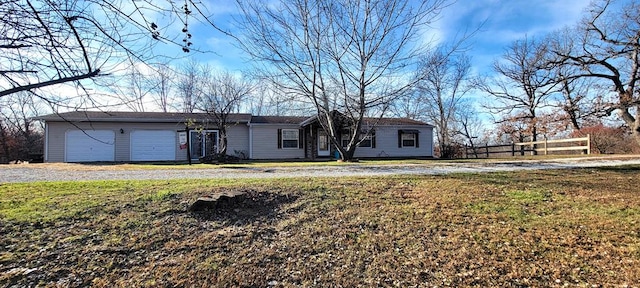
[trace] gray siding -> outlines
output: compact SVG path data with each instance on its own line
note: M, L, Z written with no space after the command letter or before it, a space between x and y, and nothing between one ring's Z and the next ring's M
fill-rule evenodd
M227 128L228 138L228 143L227 154L236 156L237 152L241 152L249 158L249 127L245 124L237 124L239 125L234 125Z
M433 150L432 127L424 126L378 126L375 128L376 138L376 148L360 147L356 148L354 157L358 158L379 157L433 157ZM419 147L408 147L398 148L398 129L413 129L421 131L418 135Z
M278 149L278 129L300 129L300 126L295 124L291 125L283 124L278 125L254 125L251 127L253 136L252 151L252 159L299 159L305 157L305 149L293 148L284 148Z

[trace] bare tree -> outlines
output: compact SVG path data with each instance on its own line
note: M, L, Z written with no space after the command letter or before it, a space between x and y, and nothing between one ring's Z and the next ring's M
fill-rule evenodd
M390 108L390 112L394 115L398 117L403 117L412 119L425 120L429 120L425 118L424 111L430 108L429 104L424 98L422 94L421 89L415 87L397 98L395 100Z
M228 72L222 72L220 73L215 73L211 76L202 85L203 89L202 96L196 104L196 108L207 113L219 131L220 136L218 153L223 156L227 154L227 129L232 125L237 125L229 119L232 113L238 113L243 103L250 95L253 88L251 83L241 77L235 76Z
M155 43L171 43L181 46L185 52L193 49L187 19L198 19L214 26L201 3L188 0L184 2L170 1L133 0L97 1L67 0L0 0L0 98L12 94L26 91L52 104L61 104L66 98L56 99L42 90L53 85L69 84L73 88L83 92L83 101L90 104L96 101L94 88L101 84L97 80L122 70L124 65L133 65L139 62L146 62L155 57L154 50ZM178 35L184 35L184 42L174 42ZM176 22L179 27L173 27Z
M193 60L192 60L181 67L179 79L176 87L178 91L178 95L181 101L180 110L185 113L192 113L196 108L196 104L200 102L203 96L202 94L203 90L199 85L202 85L210 76L210 71L209 67L204 66Z
M570 125L574 131L580 130L584 121L588 120L587 118L593 115L593 109L591 104L586 102L591 98L590 90L592 90L593 81L587 81L590 79L579 79L567 77L562 72L559 76L560 93L562 97L560 101L558 101L557 106L564 114L564 118Z
M465 95L472 86L467 83L471 66L469 57L463 54L450 54L451 49L441 46L428 55L421 64L421 80L419 84L420 98L421 102L427 103L427 108L422 111L426 117L428 122L432 123L435 127L437 132L437 139L440 149L440 156L444 158L452 158L455 151L452 139L459 132L456 123L458 121L456 111L462 103Z
M565 65L577 68L577 72L567 76L574 78L596 78L607 82L612 89L615 96L610 99L605 99L600 111L608 115L617 110L620 119L630 127L636 142L640 145L640 89L638 85L640 78L640 6L637 1L630 1L621 6L612 0L595 1L591 6L589 13L578 26L572 35L560 34L554 36L550 41L553 45L553 51L556 57L551 63L555 65Z
M5 124L3 119L0 119L0 164L8 163L11 156L11 152L12 142L13 139L10 132L8 127Z
M538 120L540 109L549 106L548 99L555 91L555 80L552 70L543 68L548 58L548 51L546 46L541 43L528 39L516 41L509 47L501 59L493 63L497 76L491 79L480 80L477 87L492 97L495 101L485 104L491 112L503 115L499 121L525 123L526 131L532 141L537 141L539 126ZM509 127L524 127L519 125L505 125ZM521 132L517 135L523 136Z
M30 154L41 152L43 145L43 137L42 128L37 121L31 117L38 116L38 113L44 109L26 92L16 93L0 99L0 123L2 123L0 134L0 144L4 153L8 160L29 160Z
M473 107L473 102L467 100L460 103L455 110L457 128L456 134L462 138L463 143L472 149L475 158L478 158L476 147L480 140L484 140L480 138L487 132L484 124L478 115L478 111Z
M252 94L252 101L249 101L247 109L254 115L278 115L295 116L308 115L313 112L306 103L302 103L299 101L295 101L294 97L283 92L278 89L271 83L267 82L263 82L261 85L255 88Z
M264 65L259 67L265 78L275 83L279 89L312 103L316 110L319 124L329 134L331 141L338 150L343 160L351 160L358 145L363 139L363 118L374 111L380 118L386 112L391 101L409 90L415 83L416 79L409 76L414 71L422 43L418 43L420 34L428 29L428 25L446 5L446 0L417 1L385 0L346 1L321 0L302 0L269 2L237 0L245 16L238 22L245 33L239 42L247 53ZM348 144L344 148L339 141L342 132L346 127L350 132ZM369 128L364 134L371 133Z
M168 112L172 108L173 104L173 99L174 79L176 74L168 65L164 64L160 64L155 66L156 70L152 73L155 73L148 78L150 88L153 93L153 100L155 104L159 107L162 112Z
M106 89L113 92L112 97L117 99L117 103L122 105L131 111L144 112L147 100L152 92L153 87L149 85L150 77L145 71L147 67L131 66L127 68L127 72L121 77L117 77Z

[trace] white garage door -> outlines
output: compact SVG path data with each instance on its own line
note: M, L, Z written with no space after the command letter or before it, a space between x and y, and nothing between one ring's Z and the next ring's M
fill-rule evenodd
M111 130L71 130L66 132L65 157L65 162L81 162L104 161L115 161L115 133Z
M131 161L171 161L176 160L175 156L176 148L176 132L169 130L136 130L131 132Z

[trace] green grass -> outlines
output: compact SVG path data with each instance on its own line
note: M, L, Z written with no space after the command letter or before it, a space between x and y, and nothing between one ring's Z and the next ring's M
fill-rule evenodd
M421 176L220 180L46 182L0 185L0 286L54 286L64 282L72 286L121 287L196 286L204 284L221 287L263 287L275 281L281 286L473 286L477 287L532 286L536 287L571 286L581 287L634 285L640 282L640 191L636 182L640 173L637 165L616 168L506 172L482 174L456 174L445 176ZM185 210L196 197L227 191L246 192L248 196L239 204L206 212L189 213ZM25 275L23 268L36 270Z

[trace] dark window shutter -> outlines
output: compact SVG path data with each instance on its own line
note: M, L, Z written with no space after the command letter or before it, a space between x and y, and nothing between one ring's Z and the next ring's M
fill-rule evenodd
M418 148L419 148L419 133L415 133L415 147Z
M303 129L299 129L299 149L303 149L304 147L304 142L303 144L304 136L304 131Z
M398 130L398 148L402 148L402 130Z
M282 129L278 129L277 132L277 147L278 149L282 149Z
M371 131L371 148L376 148L376 137L375 130Z

